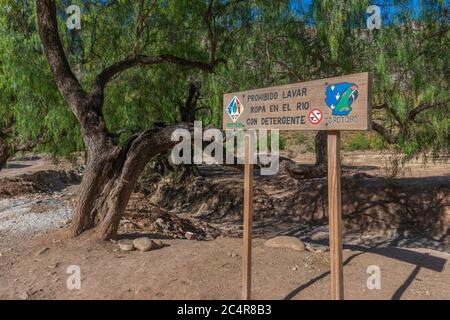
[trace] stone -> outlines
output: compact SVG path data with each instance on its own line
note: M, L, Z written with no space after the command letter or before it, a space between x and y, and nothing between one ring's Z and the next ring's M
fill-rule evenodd
M156 248L156 244L150 239L146 237L142 237L134 240L133 243L134 247L140 251L146 252Z
M298 251L305 251L306 247L304 243L297 238L296 237L286 236L280 236L272 238L266 241L265 244L266 247L275 248L287 248L292 249Z
M191 232L186 232L185 234L185 238L188 240L195 240L195 235Z
M120 242L118 245L120 249L120 250L125 251L133 251L135 249L133 244L131 243L124 242Z
M329 236L327 232L316 232L318 233L314 233L310 238L315 241L320 241L328 239L328 235Z
M27 300L29 299L29 295L28 292L24 291L20 293L19 292L18 298L22 300Z
M161 248L165 245L164 244L161 240L153 240L153 241L156 246L156 248Z

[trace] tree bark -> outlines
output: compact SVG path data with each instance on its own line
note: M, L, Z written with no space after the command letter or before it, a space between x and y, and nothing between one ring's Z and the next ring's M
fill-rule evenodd
M191 82L189 85L189 90L188 97L184 105L181 109L180 111L181 117L181 122L188 123L193 123L196 119L196 112L198 99L200 95L200 91L198 87L195 83Z
M315 137L315 148L316 158L315 165L318 166L326 166L327 164L327 131L318 131Z
M70 229L70 235L76 236L89 229L95 228L98 238L104 240L111 239L116 236L119 224L138 178L151 158L167 150L175 144L170 138L172 131L181 126L174 126L149 130L134 136L121 148L115 147L104 154L96 154L92 156L87 164L74 210L74 215Z
M2 137L0 137L0 172L4 166L6 164L9 157L9 148L5 140L2 139Z

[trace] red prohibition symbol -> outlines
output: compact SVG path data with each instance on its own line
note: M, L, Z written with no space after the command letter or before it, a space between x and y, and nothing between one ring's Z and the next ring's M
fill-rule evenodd
M314 109L310 111L308 118L310 123L314 125L319 124L322 120L323 116L321 111L318 109Z

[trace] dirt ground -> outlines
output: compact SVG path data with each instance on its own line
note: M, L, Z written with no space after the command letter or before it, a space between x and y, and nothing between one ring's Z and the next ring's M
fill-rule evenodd
M74 240L61 240L60 234L50 234L41 237L1 244L0 275L0 299L15 299L19 298L36 299L240 299L241 280L241 240L235 239L219 238L213 241L163 240L165 247L147 252L119 252L113 243L91 241L84 237ZM360 247L350 247L344 250L345 299L450 299L450 277L449 254L426 249L383 248L369 251ZM290 249L268 248L263 245L264 241L259 239L254 242L253 267L253 299L330 299L330 281L328 269L328 253L318 252L298 252ZM78 265L81 269L81 290L67 290L66 283L68 278L67 269L71 265ZM381 272L381 288L369 290L366 285L368 277L367 268L372 265L380 266ZM45 248L49 249L43 253L38 253Z
M71 214L71 206L78 192L74 176L60 171L67 165L53 165L48 160L34 159L30 161L13 161L8 168L0 171L0 278L0 299L239 299L241 286L241 217L234 216L215 218L194 196L191 200L201 208L189 207L177 197L171 205L158 204L154 196L134 195L120 227L122 241L145 235L154 239L162 239L164 246L158 250L122 252L116 243L90 240L88 233L76 239L67 239L65 233ZM423 213L421 207L402 223L395 219L391 234L365 234L358 228L344 236L344 274L346 299L450 299L450 237L444 235L437 240L424 235L407 237L405 226ZM326 222L305 223L290 212L279 211L277 185L265 184L267 190L256 190L256 204L255 239L253 249L253 278L252 295L254 299L328 299L330 295L329 258ZM448 212L448 193L450 169L446 163L436 163L423 168L420 162L411 162L404 172L406 179L393 187L400 190L400 198L392 199L382 217L396 212L395 201L417 204L408 195L412 188L429 195L420 202L437 212ZM344 155L343 164L355 172L366 173L380 179L385 175L386 156L366 153ZM283 248L270 248L263 246L266 239L278 235L293 235L305 243L308 250L301 252ZM69 275L66 269L73 264L79 266L81 271L81 289L69 290L66 285ZM379 266L381 273L381 289L368 290L368 266ZM368 226L363 216L351 219L359 226ZM225 181L235 183L238 178L225 176L210 182ZM185 240L184 235L186 231L193 232L198 240ZM370 178L361 182L370 182L378 186L380 181ZM298 161L309 163L311 155L307 155ZM432 202L434 195L438 195L441 200ZM199 188L210 188L208 184L201 184ZM284 182L286 188L295 182ZM317 179L312 185L323 183ZM22 174L27 174L26 179L20 178ZM349 188L359 188L357 183ZM233 203L225 204L234 209ZM298 206L301 213L305 207ZM387 194L394 191L386 189ZM422 233L429 229L420 229Z

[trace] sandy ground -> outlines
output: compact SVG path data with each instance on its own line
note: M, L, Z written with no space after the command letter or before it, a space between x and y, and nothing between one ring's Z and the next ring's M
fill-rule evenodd
M46 170L57 169L58 165L54 164L49 160L37 157L36 159L30 160L25 160L9 161L5 168L0 171L0 178L9 177L13 177L22 174L27 174L37 172L42 170Z
M114 243L90 241L85 237L75 240L61 240L60 234L50 234L37 238L1 244L0 272L0 299L26 298L31 299L239 299L241 286L241 240L221 238L212 241L163 240L166 246L157 250L146 252L118 252ZM358 247L344 249L345 299L450 299L450 254L424 249L385 248L371 251ZM253 299L328 299L330 295L330 283L328 261L328 253L314 252L300 252L289 249L267 248L261 238L254 241L253 270ZM70 290L66 288L67 268L71 265L79 265L81 272L81 290ZM368 290L367 285L367 268L372 265L379 266L381 273L381 289ZM49 249L39 254L44 247Z
M0 201L0 219L7 228L0 230L0 299L239 299L241 287L241 240L228 238L205 241L163 239L165 247L147 252L121 252L115 243L90 240L87 234L76 239L65 239L66 218L70 217L70 202L64 195L76 193L76 188L70 188L62 192L38 199L8 199ZM422 248L389 247L372 249L347 243L344 252L345 299L450 299L450 270L448 253ZM268 248L264 246L265 239L258 238L254 241L253 268L253 288L252 295L254 299L326 299L330 298L329 253L309 251L301 252L285 249ZM53 168L46 160L12 162L9 169L0 171L0 177L11 177L24 173L30 173ZM383 174L379 157L362 154L352 154L352 160L343 160L348 165L357 166L371 174ZM409 176L449 176L450 170L446 164L437 164L427 169L420 169L419 164L412 164ZM79 266L81 271L81 289L69 290L66 283L70 275L66 269L72 265ZM379 266L381 273L381 289L368 290L367 283L369 266ZM61 207L62 203L67 209L63 212L55 212L52 206Z
M389 162L392 155L388 153L384 153L372 151L358 152L341 152L342 168L350 168L357 169L361 172L376 176L385 176L390 174L389 167ZM418 177L445 176L450 174L450 165L447 158L444 157L434 162L430 159L425 162L423 158L415 159L411 160L405 164L399 172L398 177ZM315 164L315 155L312 153L305 153L297 156L292 160L294 160L299 163L310 164Z

